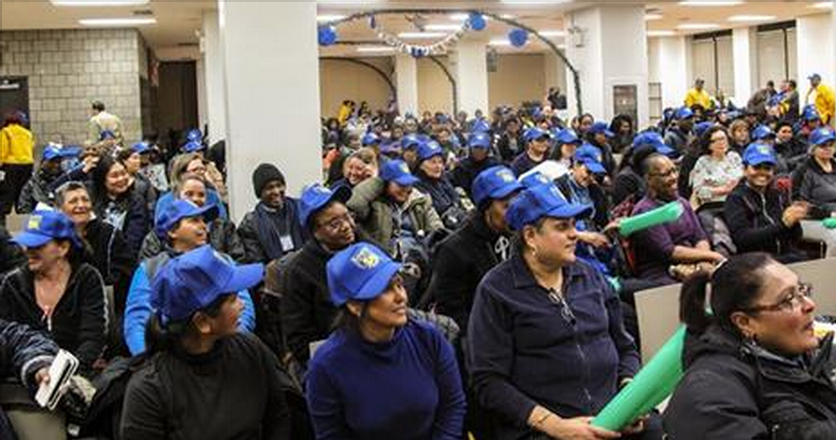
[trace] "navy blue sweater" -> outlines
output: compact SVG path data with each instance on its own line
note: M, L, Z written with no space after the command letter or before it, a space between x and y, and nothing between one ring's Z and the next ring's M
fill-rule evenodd
M497 439L516 439L528 431L527 422L531 412L538 403L564 418L595 415L617 393L619 379L632 377L639 368L639 356L634 342L624 329L619 298L602 276L588 265L580 261L564 267L564 306L537 283L521 256L515 255L489 271L478 288L469 323L471 371L471 380L478 400L483 407L502 416L497 422Z
M457 440L461 438L466 407L457 365L452 347L432 325L411 321L403 328L398 330L391 341L381 344L369 343L358 334L350 331L335 331L319 349L310 362L306 383L308 405L318 440Z

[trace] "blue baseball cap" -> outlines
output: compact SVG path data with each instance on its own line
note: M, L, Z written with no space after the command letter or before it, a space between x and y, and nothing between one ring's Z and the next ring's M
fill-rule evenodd
M532 224L544 217L565 218L576 218L585 217L591 214L593 207L586 205L572 204L566 201L554 184L545 184L526 189L518 195L510 205L506 214L506 219L512 230L521 230L524 226Z
M168 232L180 221L186 218L203 217L206 222L211 222L219 216L219 209L217 205L213 204L202 207L199 207L190 201L180 199L174 201L166 206L155 219L155 232L159 238L166 239Z
M817 110L814 106L810 105L806 107L805 108L803 112L803 118L805 121L809 121L820 120L821 118Z
M489 122L483 119L479 119L472 124L471 131L473 133L486 133L491 131L491 127Z
M418 148L418 155L419 161L424 161L436 156L444 156L444 151L439 143L432 140L421 144Z
M568 129L559 130L556 135L557 145L571 144L579 145L583 142L572 129Z
M386 182L394 182L401 186L412 186L420 180L413 175L412 175L406 162L399 160L392 160L384 164L380 172L380 178Z
M526 130L524 137L526 142L531 142L537 139L544 138L551 139L551 133L538 127L533 127Z
M202 141L203 135L200 129L194 129L190 130L187 134L186 139L189 142L198 142L200 143Z
M361 142L362 146L366 146L379 144L380 142L380 138L377 134L370 132L364 135Z
M589 129L588 131L593 134L604 134L608 137L614 137L615 135L611 130L610 131L606 122L595 122Z
M821 80L821 75L817 73L814 73L809 76L808 75L808 80Z
M197 141L188 141L182 148L184 152L189 153L200 151L204 149L205 149L205 147L201 142Z
M750 166L756 166L767 163L774 166L777 162L777 158L774 150L770 145L762 143L751 143L745 150L743 156L743 163Z
M654 148L657 153L667 156L675 155L676 151L672 148L665 144L663 139L659 133L652 131L646 131L637 135L634 139L632 145L634 150L644 146L650 146Z
M313 215L333 201L337 201L345 204L351 197L351 190L346 186L340 186L334 191L320 184L313 184L304 188L299 201L300 208L298 216L300 223L303 227L307 227L308 222Z
M42 160L49 161L63 158L62 148L56 145L50 144L45 147L42 154Z
M417 147L424 142L416 134L410 134L403 137L401 141L401 145L404 150Z
M690 118L694 117L694 114L692 110L688 107L683 106L683 107L678 108L674 114L674 119L679 120L681 120Z
M520 177L519 182L524 188L532 188L537 186L549 184L553 184L553 181L547 176L541 172L537 171L527 173Z
M810 134L809 139L810 144L816 146L820 146L827 143L832 142L836 139L836 135L832 129L826 127L822 127L815 130Z
M488 149L491 147L492 141L490 134L482 132L478 132L470 135L468 139L468 148L484 149Z
M706 121L698 123L694 126L694 132L697 137L701 137L707 130L714 126L714 123L709 121Z
M574 157L575 161L582 164L587 167L588 170L594 174L606 174L606 169L603 164L602 152L596 147L588 143L585 143L576 150Z
M762 140L766 139L775 138L776 136L772 129L765 125L758 125L752 132L752 139L757 140Z
M168 261L154 278L152 285L151 304L160 318L162 324L167 325L173 322L182 322L187 320L195 313L207 307L222 296L236 293L254 286L264 278L264 264L237 265L229 261L208 245L204 245L174 258Z
M46 244L52 240L70 240L74 247L81 249L83 247L81 241L76 232L75 225L66 215L59 211L43 210L37 210L30 215L23 231L16 235L11 241L21 246L28 248L38 248Z
M389 141L381 144L380 149L381 154L399 154L401 149L401 141Z
M147 142L138 142L134 144L133 144L131 148L132 151L136 153L141 154L145 153L149 151L151 147L150 146Z
M511 194L524 188L517 180L512 170L504 166L494 166L483 171L477 176L472 185L472 193L475 204L480 207L491 200L503 199Z
M343 305L350 300L361 301L373 300L385 292L392 279L401 270L401 264L395 262L383 251L374 245L367 243L361 242L352 245L333 256L328 262L326 267L327 281L332 302L338 307Z

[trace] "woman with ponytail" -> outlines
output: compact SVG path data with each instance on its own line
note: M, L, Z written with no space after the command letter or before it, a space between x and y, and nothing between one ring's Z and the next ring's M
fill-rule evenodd
M670 440L754 439L819 440L832 439L836 430L836 389L831 378L836 362L833 353L833 335L821 341L814 335L813 320L816 306L811 297L812 287L800 281L793 272L763 252L735 256L717 268L712 275L698 274L687 281L682 289L680 315L689 330L683 362L686 374L673 396L665 413L664 426Z

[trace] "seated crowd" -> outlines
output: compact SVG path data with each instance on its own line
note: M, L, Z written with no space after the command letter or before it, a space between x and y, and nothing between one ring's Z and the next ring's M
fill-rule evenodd
M44 369L60 347L79 359L78 381L90 390L67 418L75 436L122 439L308 439L491 440L534 439L832 439L836 430L836 389L830 376L836 364L831 338L821 341L814 336L812 290L783 264L836 255L836 231L822 221L836 216L836 136L813 106L791 115L778 103L761 111L695 104L670 110L658 125L640 131L628 115L601 122L588 113L564 122L550 107L497 108L491 115L425 113L422 117L342 109L339 118L323 121L323 182L308 182L298 199L286 194L285 164L260 164L251 175L257 203L236 226L229 214L223 166L209 159L202 133L191 131L170 160L153 141L124 145L109 139L80 148L47 145L36 170L20 193L16 211L29 214L20 233L0 232L0 368L32 391L49 380ZM680 313L688 331L683 358L686 373L664 414L652 412L617 433L594 426L590 421L641 369L634 294L640 290L683 282ZM624 219L673 204L682 208L679 218L622 236L618 227ZM0 410L0 438L14 438L12 428Z

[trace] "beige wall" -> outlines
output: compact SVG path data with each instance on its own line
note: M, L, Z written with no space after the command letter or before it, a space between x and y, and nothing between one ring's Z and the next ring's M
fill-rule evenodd
M349 99L360 102L366 99L374 110L385 108L390 93L387 84L371 69L345 62L322 60L320 64L322 113L324 117L335 116L342 100ZM500 55L498 59L497 71L489 74L489 101L491 108L501 105L519 106L523 101L541 101L547 90L545 66L547 61L541 53L528 55ZM440 111L453 113L452 88L445 74L434 62L428 59L419 59L418 64L418 77L419 111ZM393 60L389 57L363 59L380 67L385 72L392 73ZM438 57L446 67L448 61L446 57Z
M367 101L373 111L385 108L391 93L386 81L370 68L344 61L320 60L320 80L321 112L324 117L335 117L343 100L351 99L359 104L363 101ZM391 78L393 69L392 59L388 57L379 57L363 59L362 60L378 67Z

